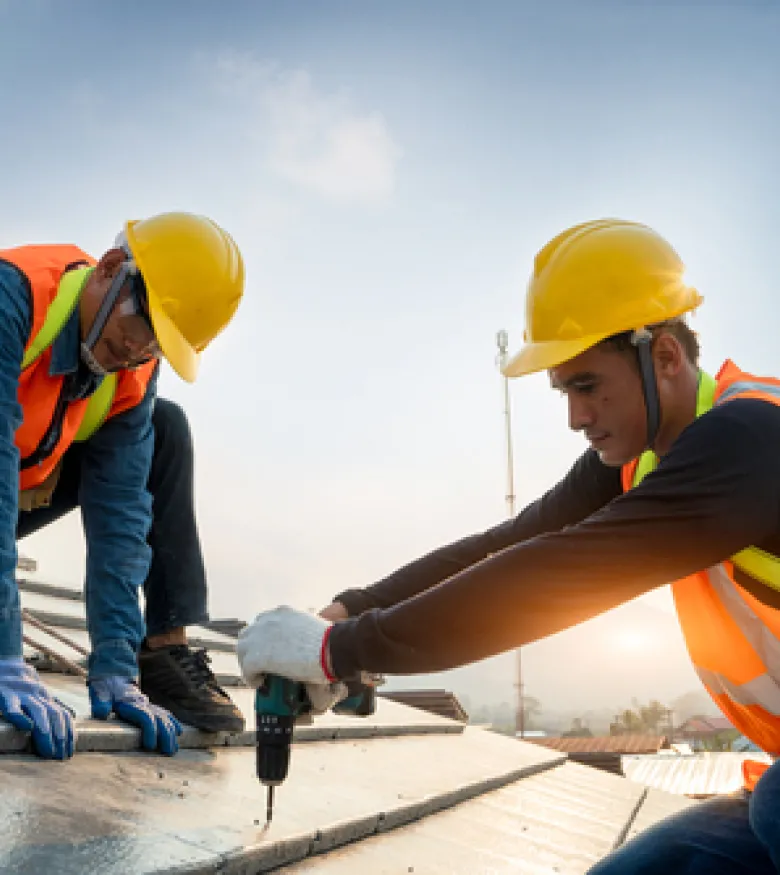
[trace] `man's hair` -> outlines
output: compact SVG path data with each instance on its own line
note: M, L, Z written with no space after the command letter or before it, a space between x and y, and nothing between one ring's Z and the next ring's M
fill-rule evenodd
M687 324L682 317L677 317L648 327L652 334L654 339L661 333L668 333L675 337L681 345L686 356L690 363L698 367L700 354L700 347L697 334ZM619 352L634 351L636 346L632 343L633 331L627 331L612 336L601 342Z

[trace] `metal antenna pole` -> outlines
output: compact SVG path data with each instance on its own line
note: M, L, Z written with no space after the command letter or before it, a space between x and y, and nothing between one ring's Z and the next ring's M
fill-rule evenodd
M516 513L516 499L514 487L514 470L511 425L511 411L508 378L502 374L504 411L506 457L506 498L508 518L513 518ZM522 657L521 648L516 648L516 677L517 703L515 723L516 734L524 738L525 721L524 716L524 690L522 670ZM497 362L502 370L508 359L508 333L504 330L500 330L496 336L498 351Z
M515 516L515 509L516 497L514 491L514 472L511 430L511 413L509 389L509 380L502 373L504 412L506 459L506 493L507 511L510 518ZM501 370L508 359L508 333L503 330L497 333L497 344L499 351L497 362Z

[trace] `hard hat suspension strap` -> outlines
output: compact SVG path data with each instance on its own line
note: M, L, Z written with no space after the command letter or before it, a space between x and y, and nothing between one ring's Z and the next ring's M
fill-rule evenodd
M82 356L85 362L94 373L105 375L105 371L97 362L92 353L93 349L104 329L112 311L119 297L121 290L127 279L135 273L136 268L132 260L123 263L113 280L101 303L95 316L86 338L82 341L81 348Z
M633 332L631 340L637 351L640 373L642 381L647 417L647 449L652 449L658 434L661 413L659 396L652 358L652 334L646 327Z

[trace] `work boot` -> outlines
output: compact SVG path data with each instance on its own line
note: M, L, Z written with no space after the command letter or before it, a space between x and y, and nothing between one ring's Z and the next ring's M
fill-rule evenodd
M209 666L210 660L205 649L193 650L187 645L173 645L151 650L143 646L139 655L140 687L152 703L166 709L182 722L204 731L211 732L221 731L238 732L243 731L245 724L244 717L226 693L218 684Z

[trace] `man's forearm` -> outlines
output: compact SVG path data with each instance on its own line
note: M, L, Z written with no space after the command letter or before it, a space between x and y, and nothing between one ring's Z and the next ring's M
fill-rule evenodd
M15 579L10 581L4 579L0 586L0 659L16 658L22 656L23 652L22 641L22 623L18 588Z
M606 468L593 451L587 451L575 463L566 476L543 496L523 509L519 515L480 533L467 537L432 552L400 569L372 586L348 590L334 597L347 608L349 616L354 617L374 608L387 609L426 591L494 554L542 534L558 531L582 520L620 494L621 488L619 470Z
M449 670L540 639L580 623L673 579L676 568L659 552L657 563L632 563L627 551L621 556L607 545L601 555L588 556L581 548L586 546L569 532L550 534L508 549L459 574L440 586L386 610L375 609L333 626L329 639L329 656L335 677L348 679L363 671L391 674L415 674Z
M18 398L19 381L24 348L31 329L32 311L28 290L20 274L8 265L0 263L0 344L0 658L17 657L22 656L22 627L19 594L16 579L17 554L16 537L19 509L19 477L20 455L15 442L16 432L22 422L22 411Z
M495 548L496 540L489 532L471 536L436 550L408 564L377 583L363 589L350 589L334 597L345 606L349 615L354 617L374 608L387 608L400 603L436 585L485 558Z
M691 425L655 470L642 484L581 523L517 544L462 572L439 586L386 610L375 610L335 625L329 638L334 675L349 678L359 670L400 674L442 671L479 660L560 632L660 586L712 566L752 544L761 544L778 527L776 485L780 470L775 450L780 437L780 418L775 407L759 401L729 404Z
M6 435L4 440L0 436L0 658L10 658L22 656L22 627L20 601L16 576L17 555L16 534L18 511L18 452Z
M108 420L87 443L81 471L81 502L86 538L89 545L85 593L89 628L93 649L89 669L92 678L111 676L134 678L137 674L137 653L146 630L138 599L138 591L145 581L151 561L151 552L147 539L152 517L152 499L146 488L153 450L151 411L155 388L153 381L144 400L138 405Z

